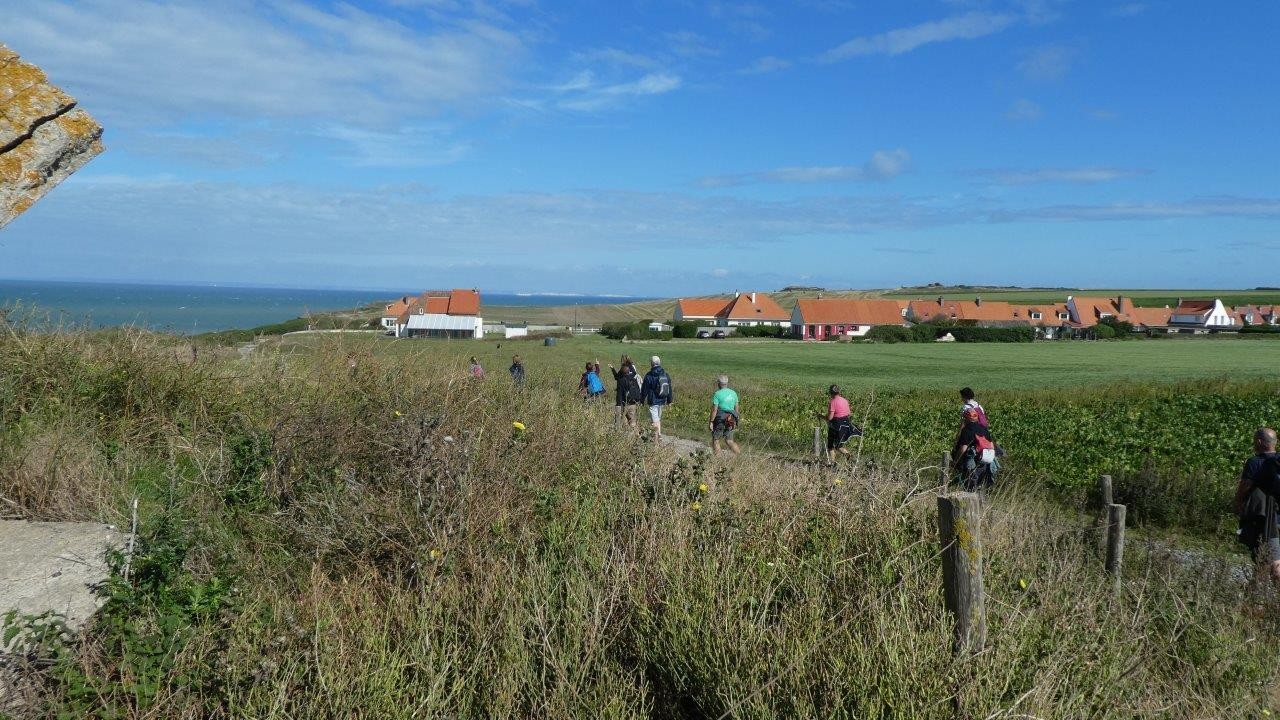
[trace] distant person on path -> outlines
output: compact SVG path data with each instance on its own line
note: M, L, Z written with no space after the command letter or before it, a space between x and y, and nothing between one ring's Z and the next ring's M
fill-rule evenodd
M475 356L472 356L469 361L469 376L476 379L484 379L484 371L481 365Z
M659 356L655 355L651 357L651 368L643 379L641 402L648 404L652 427L657 437L662 437L661 420L664 407L673 404L674 398L671 379L663 367Z
M579 394L587 401L593 401L605 394L605 386L599 375L598 364L590 362L586 362L585 369L580 379Z
M1280 542L1277 538L1277 504L1280 497L1280 455L1276 453L1277 435L1274 429L1263 427L1255 432L1253 442L1255 454L1245 462L1235 496L1235 507L1239 517L1239 539L1250 551L1251 556L1257 564L1256 584L1268 570L1273 582L1280 586Z
M523 389L525 382L525 369L520 355L514 355L512 361L509 371L513 384L516 389Z
M625 422L628 427L633 429L637 427L635 406L640 402L642 392L639 373L629 355L623 354L620 360L620 367L615 369L613 365L608 365L616 382L615 405L615 425L620 421Z
M720 441L723 440L727 448L736 455L740 453L740 448L734 439L734 434L740 418L740 401L737 393L729 387L729 377L722 374L716 380L717 389L712 398L712 409L708 425L712 434L712 451L714 455L720 455Z
M861 431L852 423L849 403L842 395L839 386L834 384L829 387L829 404L826 416L827 422L827 461L831 464L835 464L835 457L837 452L847 457L851 454L846 446L849 440L853 437L861 435Z
M976 411L978 415L978 422L984 427L989 427L989 422L987 416L983 407L976 399L974 391L969 387L964 387L959 391L963 401L961 410L962 420L966 412L971 409Z
M964 425L955 444L951 457L952 467L957 476L961 477L966 491L974 491L991 487L994 483L996 472L998 468L995 442L987 426L981 423L978 409L970 408L964 411Z

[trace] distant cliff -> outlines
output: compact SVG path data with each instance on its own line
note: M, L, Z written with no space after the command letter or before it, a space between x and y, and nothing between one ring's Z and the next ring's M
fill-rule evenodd
M35 66L20 60L17 54L0 43L0 228L27 209L52 188L103 150L101 140L102 128L88 113L77 107L76 100L48 82L45 73Z

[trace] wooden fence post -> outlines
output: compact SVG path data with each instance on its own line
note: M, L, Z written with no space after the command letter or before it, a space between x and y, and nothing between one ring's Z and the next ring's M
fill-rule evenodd
M1121 581L1125 535L1126 505L1111 504L1107 505L1107 548L1105 570L1113 577L1114 591L1118 595L1121 589Z
M951 480L951 455L947 452L943 452L940 467L940 472L939 481L944 493Z
M1104 511L1114 502L1113 496L1112 477L1109 475L1101 475L1099 479L1099 487L1102 507Z
M821 437L821 426L815 426L813 430L813 453L815 458L821 460L823 456L824 448Z
M977 494L965 492L938 496L939 530L942 554L945 603L955 619L954 644L956 651L978 652L985 646L986 632L985 603L981 538L980 500Z

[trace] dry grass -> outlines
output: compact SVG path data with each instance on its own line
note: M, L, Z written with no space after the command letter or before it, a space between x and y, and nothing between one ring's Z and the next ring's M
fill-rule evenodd
M164 338L127 333L99 336L13 334L0 344L0 412L5 446L33 450L0 458L5 497L30 517L116 517L134 493L144 498L144 545L134 584L118 589L102 623L46 676L48 713L126 717L976 717L1226 717L1261 712L1274 674L1275 625L1241 616L1239 590L1229 582L1130 550L1124 593L1117 600L1080 525L1023 488L1009 487L990 499L986 522L989 647L971 659L953 657L940 585L935 503L930 470L902 467L834 473L757 457L679 459L669 449L614 434L603 413L552 392L515 393L502 378L464 380L462 368L367 356L348 367L346 346L336 342L307 354L175 361ZM57 466L69 477L51 496L39 487ZM145 664L123 639L159 643ZM60 455L57 449L73 434L86 449Z

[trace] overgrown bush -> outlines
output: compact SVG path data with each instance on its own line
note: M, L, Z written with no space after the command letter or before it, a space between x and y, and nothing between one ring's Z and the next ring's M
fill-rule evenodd
M957 342L979 342L1028 343L1034 341L1036 336L1036 330L1028 326L1022 327L1004 327L1000 328L983 327L956 326L948 330L954 336Z
M673 331L656 331L649 329L647 322L611 322L603 324L600 333L608 338L618 340L622 339L641 340L668 340L673 338Z

